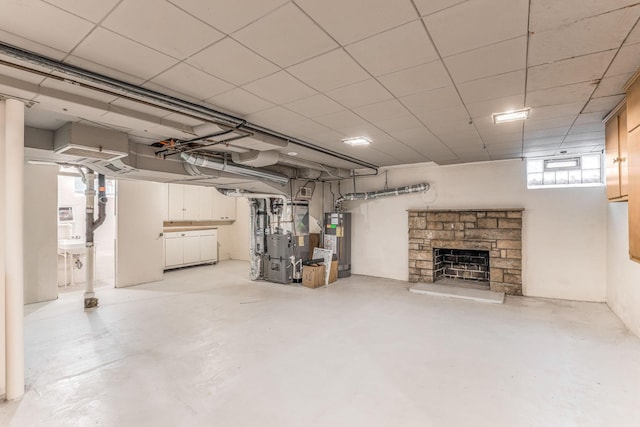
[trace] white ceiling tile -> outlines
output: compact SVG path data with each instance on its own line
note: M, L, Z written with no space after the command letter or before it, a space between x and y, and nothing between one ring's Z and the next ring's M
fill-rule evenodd
M41 1L3 0L0 16L0 28L5 31L52 48L68 52L82 40L94 27L92 23Z
M146 79L153 77L175 63L174 59L123 37L103 28L97 28L74 50L74 54L81 58L139 77Z
M529 48L529 66L554 62L559 60L612 49L618 48L640 15L640 7L628 8L588 18L550 30L533 32L530 37Z
M468 0L414 0L414 2L419 11L420 15L423 16L429 15L464 2Z
M336 43L329 37L312 21L291 2L233 34L234 38L256 52L282 67L286 67L338 47Z
M400 98L400 101L409 109L415 113L427 113L431 111L439 110L445 108L449 108L463 106L457 92L453 86L444 87Z
M250 121L281 132L297 132L304 129L308 129L311 132L316 134L328 130L328 129L303 117L296 113L281 107L276 107L251 114L246 118Z
M594 97L600 97L625 94L624 87L626 83L633 75L633 73L627 73L625 74L621 74L610 77L606 77L601 80L592 96Z
M99 23L113 8L121 0L102 0L98 2L89 2L85 0L46 0L46 2L57 6L65 10L95 23Z
M564 140L564 135L560 136L549 137L535 138L525 138L524 143L526 148L527 147L553 146L558 146Z
M521 139L524 125L524 122L517 121L497 124L494 123L491 116L488 116L480 118L474 118L474 125L481 135L490 139L497 138L501 138L507 135L518 135Z
M528 0L474 0L465 2L424 18L427 27L440 53L445 57L527 34Z
M108 111L122 115L142 113L144 117L153 118L153 122L159 122L160 118L167 116L169 112L165 110L142 103L136 102L128 99L120 98L110 103L108 107Z
M242 86L248 91L275 104L284 104L316 94L316 91L302 83L283 70L279 72Z
M67 55L67 53L57 49L55 49L45 45L41 42L36 42L2 30L0 28L0 38L4 43L19 47L55 60L63 60Z
M148 81L141 85L142 86L151 90L180 99L190 102L195 103L201 103L202 101L201 99L192 97L184 93L175 91L164 86L159 85L151 81Z
M359 107L352 110L365 119L375 124L376 121L406 116L410 114L409 111L398 101L394 99Z
M390 118L385 118L375 121L374 124L379 128L386 132L399 131L405 129L409 129L421 127L422 123L412 115L406 115L406 116Z
M470 51L445 58L444 61L455 82L459 83L495 75L523 69L526 67L526 49L527 37L523 36Z
M591 99L584 109L583 111L584 113L603 112L608 112L612 110L622 99L626 96L624 95L617 95Z
M604 142L605 137L605 133L604 129L599 132L594 132L575 134L567 135L563 142L563 144L570 142L583 141L600 141Z
M472 103L467 103L466 105L470 113L472 118L487 116L492 114L520 109L524 108L524 94L519 94L506 97Z
M147 46L179 59L183 59L222 38L223 34L167 2L154 0L124 0L100 25Z
M374 103L393 98L393 95L377 81L372 79L370 79L365 81L331 91L327 92L327 95L339 103L349 108L353 108Z
M227 34L230 34L288 2L288 0L220 0L212 1L190 0L168 0L172 3L186 11Z
M277 66L255 54L234 40L229 38L225 38L190 58L186 62L210 74L237 85L241 85L273 73L279 70Z
M236 88L229 91L206 100L213 105L224 109L230 112L236 113L244 116L273 107L274 104L248 92L240 88Z
M441 61L437 60L430 63L421 65L393 73L377 78L383 85L397 97L401 97L417 93L451 85L451 81Z
M311 118L344 110L345 108L323 94L317 94L310 97L301 99L285 105L284 107L304 116Z
M586 82L601 79L615 52L613 51L607 51L594 54L564 60L549 64L541 65L529 68L527 87L530 91L567 85L575 83Z
M544 138L558 136L562 137L566 135L569 129L569 126L564 126L564 127L545 129L541 129L527 130L525 127L524 139L531 139Z
M368 73L349 56L344 50L340 48L308 60L287 69L286 70L310 86L320 91L326 91L349 85L355 83L366 80L370 77Z
M555 117L551 118L539 119L529 119L524 122L526 132L527 131L531 131L547 129L551 129L563 127L571 127L576 117L575 115L573 116Z
M465 103L470 103L484 101L492 99L501 98L524 93L525 85L525 78L526 74L524 70L498 75L459 84L458 88Z
M116 70L116 69L107 67L88 60L71 55L65 58L64 62L84 69L90 71L91 71L124 81L133 84L142 84L146 79L142 77L133 75Z
M527 107L538 107L550 105L563 104L578 102L586 103L590 97L594 89L595 82L585 82L580 83L528 92L527 95Z
M601 112L596 112L594 113L584 113L580 114L576 120L575 124L577 125L584 124L601 123L607 113Z
M518 132L509 132L490 134L491 133L479 132L484 141L487 146L498 145L505 145L516 146L520 147L522 143L522 132L521 130Z
M536 120L541 119L558 118L556 117L572 116L576 117L581 111L585 104L584 102L575 102L577 103L560 104L540 107L532 108L530 112L529 119L524 122L527 123L532 119Z
M345 45L416 19L417 15L410 0L396 0L392 2L385 0L352 0L347 2L340 0L326 0L319 2L315 0L298 0L297 4L307 13L323 28L343 45Z
M635 3L635 1L625 0L584 0L574 1L564 0L560 1L556 0L531 0L530 25L532 31L537 32L547 30L576 22L585 18L603 14L603 13L625 7Z
M376 35L351 45L346 48L353 57L374 76L378 76L386 74L436 60L438 56L420 21L414 21L407 24Z
M631 44L640 43L640 25L636 24L629 34L626 40L625 39L625 44Z
M640 43L636 44L623 46L619 51L607 71L607 76L612 76L624 74L633 73L640 67Z
M352 128L356 126L365 125L366 123L363 119L352 112L347 110L344 110L339 112L333 113L327 115L316 117L315 120L320 123L334 130L341 131ZM357 134L352 136L358 136Z
M232 89L233 85L230 84L203 72L185 63L181 63L152 79L153 82L179 92L184 93L192 97L203 100Z
M575 124L570 128L569 135L586 133L596 132L600 132L604 131L604 124L601 122L597 123Z
M416 112L415 114L434 134L436 129L458 129L463 128L465 133L466 132L473 127L469 124L470 120L466 110L463 106L458 106L456 107L446 108L425 113Z

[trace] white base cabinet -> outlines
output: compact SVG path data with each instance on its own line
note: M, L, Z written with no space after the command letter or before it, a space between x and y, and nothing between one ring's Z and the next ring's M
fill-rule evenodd
M213 229L208 229L204 230L199 230L176 232L168 232L164 233L164 247L165 251L164 268L168 269L200 264L211 263L217 262L217 230Z

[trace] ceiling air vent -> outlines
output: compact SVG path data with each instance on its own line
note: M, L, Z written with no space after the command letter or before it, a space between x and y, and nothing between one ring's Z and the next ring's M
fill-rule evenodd
M54 152L62 154L85 158L110 161L121 158L128 155L128 140L127 135L121 132L75 123L68 123L55 131L54 142Z

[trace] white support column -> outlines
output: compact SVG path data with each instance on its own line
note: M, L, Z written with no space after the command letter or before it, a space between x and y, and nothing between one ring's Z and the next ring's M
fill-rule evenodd
M6 349L5 316L6 310L5 287L5 175L4 171L6 138L5 126L6 122L5 114L6 110L5 101L0 101L0 166L2 169L0 171L0 400L6 397Z
M24 169L24 104L19 100L7 99L5 103L5 157L4 162L5 184L5 196L4 200L5 214L4 223L5 231L5 292L6 374L6 400L18 399L24 395L24 337L23 330L24 302L24 255L23 251Z

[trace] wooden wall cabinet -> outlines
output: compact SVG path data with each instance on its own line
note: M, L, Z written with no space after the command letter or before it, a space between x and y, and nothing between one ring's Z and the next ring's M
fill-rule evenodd
M167 221L234 221L236 218L236 199L221 194L215 188L209 187L171 183L167 185L168 197Z
M628 133L627 137L628 167L629 174L628 177L628 206L629 228L629 250L630 258L635 261L640 262L640 79L637 72L635 78L627 88L627 99L626 103L627 115L627 127Z
M624 106L613 115L606 121L605 128L606 147L605 152L605 163L607 198L611 201L626 201L628 197L628 171L627 128L627 114L626 109Z

